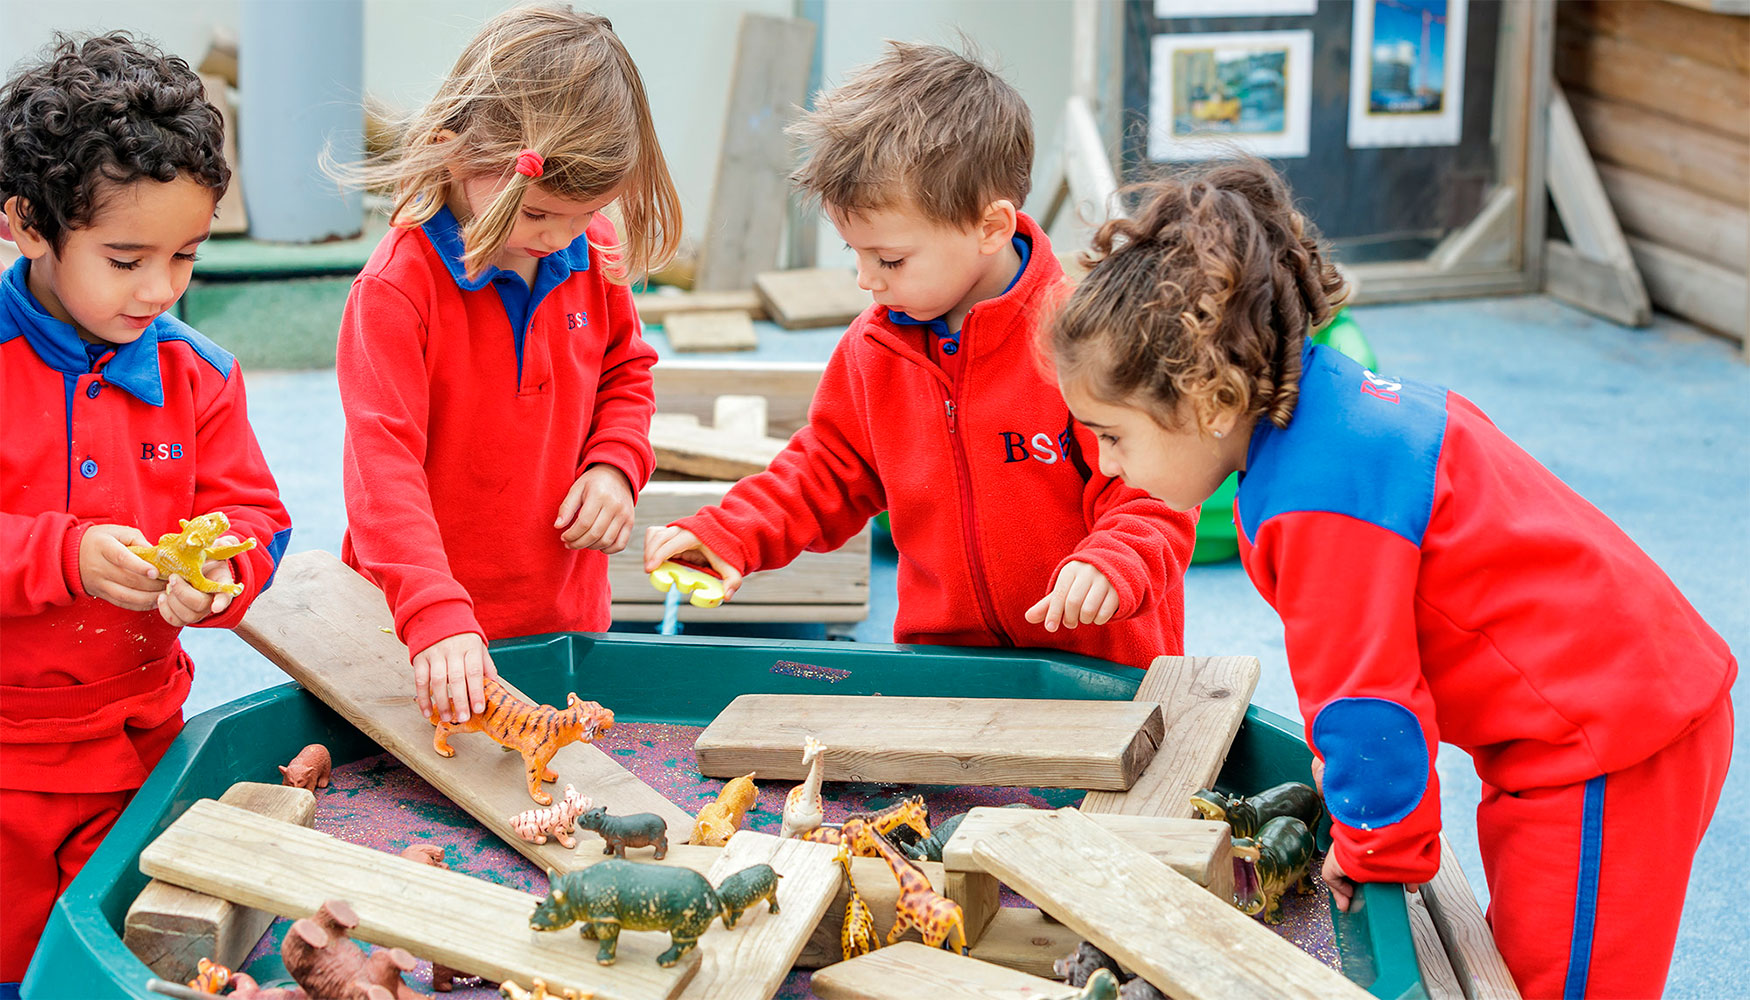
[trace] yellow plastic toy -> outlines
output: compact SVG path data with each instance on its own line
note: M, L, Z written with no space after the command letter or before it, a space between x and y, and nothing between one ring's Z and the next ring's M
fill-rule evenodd
M711 608L720 605L725 596L723 580L698 567L672 561L664 561L650 576L651 584L661 592L668 593L672 587L678 587L682 593L688 595L688 602L696 607Z
M221 583L209 580L203 574L204 564L210 560L224 561L256 547L256 539L248 538L240 543L223 546L214 545L231 528L227 517L222 511L210 513L190 520L180 520L182 532L162 534L156 546L130 545L128 549L155 567L164 575L174 574L182 576L195 589L204 593L225 593L236 596L242 593L243 587L235 583Z

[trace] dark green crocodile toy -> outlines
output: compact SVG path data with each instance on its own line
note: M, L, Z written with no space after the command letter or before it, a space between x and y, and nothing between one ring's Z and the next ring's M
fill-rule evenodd
M615 963L618 937L622 930L669 930L672 945L658 957L658 965L670 968L695 947L699 937L724 910L721 900L704 876L689 869L608 859L585 869L558 875L550 873L550 892L530 916L530 927L538 931L556 931L579 922L582 937L599 941L597 961L604 966Z
M1315 850L1314 835L1304 822L1293 816L1277 816L1266 823L1257 836L1234 838L1232 846L1236 879L1234 901L1236 906L1249 915L1262 915L1265 923L1281 922L1280 899L1291 885L1300 893L1312 892L1309 873Z
M1310 786L1299 782L1286 782L1244 798L1231 798L1211 789L1200 790L1191 796L1191 805L1206 819L1229 823L1234 837L1254 837L1271 820L1280 816L1293 816L1310 828L1315 828L1323 812L1323 803L1317 792Z
M780 912L776 893L781 876L769 865L761 863L728 875L715 889L723 908L722 919L725 929L732 929L744 911L762 899L769 901L769 912L774 913Z

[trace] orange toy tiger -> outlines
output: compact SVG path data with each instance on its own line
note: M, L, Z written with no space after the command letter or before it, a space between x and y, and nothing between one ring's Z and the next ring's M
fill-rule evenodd
M451 732L481 731L506 748L520 752L525 765L529 795L541 806L551 805L553 797L542 789L542 783L557 781L557 775L547 767L558 749L572 742L591 742L614 726L614 713L594 701L584 702L574 693L568 694L568 707L563 711L547 705L534 705L513 696L496 678L486 676L483 680L486 705L485 712L472 715L464 723L442 722L434 709L429 718L435 727L434 748L442 757L453 757L455 752L446 739Z

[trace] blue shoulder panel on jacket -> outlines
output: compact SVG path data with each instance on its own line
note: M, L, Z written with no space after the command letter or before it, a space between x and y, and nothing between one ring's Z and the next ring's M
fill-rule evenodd
M1278 514L1316 510L1349 516L1394 532L1419 547L1431 513L1437 465L1444 440L1447 392L1443 387L1375 375L1334 349L1319 345L1305 356L1299 396L1289 426L1283 430L1261 418L1249 446L1246 472L1241 475L1237 497L1241 523L1253 543L1263 522Z
M163 314L154 321L159 341L179 341L187 343L199 357L210 365L224 378L228 379L235 365L234 356L182 321L168 314Z
M1423 799L1429 782L1430 762L1425 735L1414 712L1395 702L1376 697L1337 698L1320 710L1313 723L1310 741L1326 762L1322 794L1332 817L1347 826L1368 830L1396 823L1410 814Z

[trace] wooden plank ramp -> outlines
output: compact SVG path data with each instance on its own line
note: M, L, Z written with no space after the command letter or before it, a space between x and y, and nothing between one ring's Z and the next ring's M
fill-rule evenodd
M1062 983L1006 968L914 942L904 942L816 971L810 985L813 994L825 1000L912 1000L926 996L936 1000L1068 1000L1082 993Z
M265 818L212 800L199 800L141 853L141 870L152 877L289 918L309 916L327 899L343 899L356 911L360 922L353 936L381 946L398 947L466 973L496 980L542 978L552 987L594 991L596 1000L666 1000L677 995L700 968L696 951L668 970L656 965L656 957L670 945L667 934L627 932L621 937L615 965L597 966L594 942L581 941L573 928L547 933L533 931L527 922L541 897L339 840L313 830Z
M1091 791L1080 807L1083 812L1188 817L1195 815L1188 798L1195 791L1212 786L1223 765L1255 689L1261 668L1258 658L1246 656L1206 657L1162 656L1152 662L1136 694L1135 702L1159 704L1165 725L1160 752L1127 792Z
M683 1000L766 1000L775 993L841 888L843 880L835 860L835 847L744 830L734 834L706 876L715 887L731 874L753 864L770 864L781 877L778 892L780 913L771 913L763 900L744 912L732 931L718 923L700 939L700 972L681 993Z
M229 901L155 880L148 883L129 907L123 923L123 943L160 978L181 983L195 977L199 960L206 958L230 968L239 968L274 918L274 914L237 905ZM315 815L315 796L305 788L240 781L225 791L218 802L283 822L310 828Z
M934 784L1123 789L1129 787L1154 756L1163 731L1160 708L1152 703L1072 700L745 694L734 699L700 736L695 745L701 773L710 776L733 776L755 771L762 780L804 779L800 749L809 735L825 744L824 779Z
M510 818L537 805L528 795L521 755L504 752L483 733L458 733L449 737L457 756L443 759L432 747L433 726L417 711L407 649L388 629L394 624L382 593L372 584L329 553L316 551L288 555L279 567L272 587L258 597L236 632L251 645L516 850L542 868L569 871L576 865L574 853L551 839L545 846L525 842L510 829ZM694 818L593 746L574 743L560 750L549 765L560 777L550 788L556 799L568 783L613 814L653 812L666 818L671 842L684 843L690 836ZM579 830L580 851L600 842L597 833Z
M1253 920L1075 810L1063 808L977 841L973 849L985 869L1176 1000L1262 1000L1266 998L1304 998L1308 1000L1362 1000L1368 993Z
M1518 1000L1520 994L1499 952L1483 913L1448 840L1441 835L1441 866L1433 880L1421 887L1419 893L1434 923L1453 971L1467 1000Z
M787 329L846 326L872 305L870 294L858 287L855 269L841 268L818 268L763 272L754 279L754 288L763 306L774 322Z

